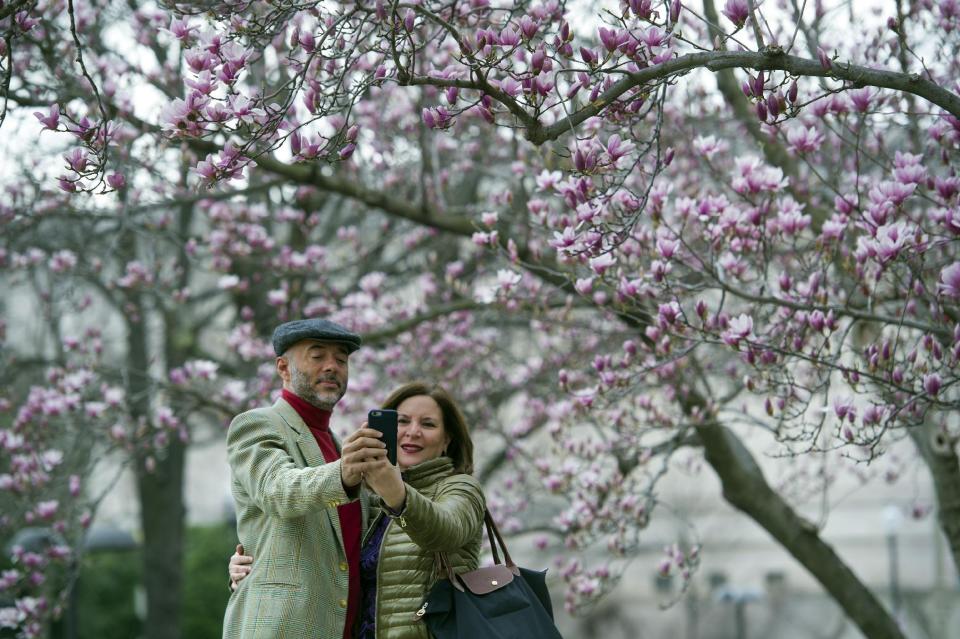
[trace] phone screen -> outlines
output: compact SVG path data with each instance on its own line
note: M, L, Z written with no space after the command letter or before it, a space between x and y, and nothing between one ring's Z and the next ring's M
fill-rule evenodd
M368 412L368 426L379 431L383 434L382 440L386 445L388 459L392 465L397 465L397 448L398 416L397 411L389 409L375 409Z

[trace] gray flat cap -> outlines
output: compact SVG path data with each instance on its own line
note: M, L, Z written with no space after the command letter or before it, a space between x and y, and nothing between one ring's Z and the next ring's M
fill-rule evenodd
M277 326L273 333L272 342L276 354L280 356L296 343L302 340L307 339L341 343L346 347L350 354L360 348L362 340L359 335L336 323L327 320L314 318L291 321Z

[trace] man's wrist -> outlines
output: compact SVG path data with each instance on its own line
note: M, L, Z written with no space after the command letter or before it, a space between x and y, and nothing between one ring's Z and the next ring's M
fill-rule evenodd
M341 483L345 493L349 495L356 492L361 483L362 478L358 475L353 482L349 480L341 462L340 469Z

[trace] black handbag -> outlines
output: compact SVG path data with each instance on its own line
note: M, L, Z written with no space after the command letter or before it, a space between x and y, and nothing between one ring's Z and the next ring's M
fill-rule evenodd
M435 639L563 639L553 622L552 605L545 581L546 571L540 572L518 567L513 561L488 510L485 514L485 523L495 565L456 575L445 553L437 553L438 579L417 614L424 622ZM503 563L497 550L498 544L503 553Z

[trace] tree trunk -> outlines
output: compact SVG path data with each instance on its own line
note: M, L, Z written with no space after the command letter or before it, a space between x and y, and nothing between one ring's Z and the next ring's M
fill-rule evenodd
M845 564L832 548L820 538L814 526L797 515L781 496L770 487L750 452L729 429L715 422L697 428L703 445L706 459L721 480L724 498L759 524L813 575L868 639L904 639L903 635L894 619L874 595Z
M181 625L184 530L183 480L186 445L174 437L164 451L164 457L157 459L154 471L148 473L141 458L137 465L137 480L143 532L143 581L147 596L147 612L143 635L144 639L180 639Z
M147 607L142 636L146 639L181 639L182 554L184 529L184 513L182 489L185 445L172 436L169 445L158 455L153 451L138 452L134 462L140 508L140 519L143 536L142 553L143 584L145 588ZM154 391L149 376L149 338L146 306L142 295L134 292L126 298L132 311L127 314L127 395L129 408L134 419L149 425L151 412L150 401ZM129 235L122 244L122 254L127 262L136 257L135 239ZM147 471L147 461L151 456L156 460L153 472ZM152 436L149 430L143 436Z
M936 493L938 509L938 520L951 552L956 569L960 574L960 459L953 444L931 424L926 424L916 427L910 428L909 432L914 443L930 471Z

